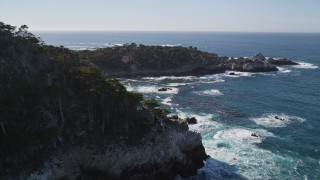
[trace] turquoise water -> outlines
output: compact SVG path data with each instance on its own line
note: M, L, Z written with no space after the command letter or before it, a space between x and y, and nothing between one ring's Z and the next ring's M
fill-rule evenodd
M58 33L36 32L46 43L56 45L63 45L77 50L111 46L119 44L134 42L138 44L175 46L173 45L194 46L202 50L228 56L251 56L258 51L269 57L280 57L285 56L302 64L297 66L282 66L279 72L265 73L241 73L237 76L230 76L226 74L221 74L198 77L152 77L136 79L122 79L122 83L131 91L138 91L143 93L146 98L153 98L158 100L164 108L170 109L172 113L184 117L195 116L198 120L198 124L190 125L190 129L201 133L206 151L212 158L206 161L206 166L198 171L198 175L190 179L240 179L320 179L320 88L320 71L318 67L320 63L320 34L253 33L191 33L129 32L62 32ZM156 90L161 87L172 87L171 91L161 92ZM255 133L260 137L253 137L250 133Z

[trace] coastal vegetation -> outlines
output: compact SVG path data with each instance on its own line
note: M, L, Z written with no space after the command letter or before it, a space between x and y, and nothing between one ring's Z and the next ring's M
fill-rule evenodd
M238 57L240 58L230 58L211 53L198 50L196 47L188 47L176 46L172 47L164 46L147 46L142 44L138 45L134 43L130 44L125 44L122 46L118 46L105 48L101 48L91 51L89 50L77 51L82 60L93 64L102 69L102 74L106 77L126 77L149 76L176 75L174 76L198 75L202 75L218 73L223 73L227 70L233 71L256 72L262 72L277 71L278 69L275 65L292 65L297 64L286 58L274 59L264 57L260 52L250 58Z
M56 47L46 44L27 30L28 26L24 25L19 28L0 22L0 139L0 179L9 177L18 178L27 178L31 173L49 171L48 175L52 178L60 178L64 176L90 178L98 177L119 178L129 178L133 176L153 176L159 174L164 178L173 178L177 173L187 177L195 173L197 168L203 166L203 160L207 158L199 134L189 132L187 128L181 131L182 124L166 117L168 111L159 109L156 100L144 100L143 95L135 92L128 92L124 86L116 79L105 79L100 68L92 62L99 62L88 58L96 55L89 51L79 53L60 46ZM173 148L178 145L173 142L169 146L176 150L168 154L168 158L161 161L142 161L136 160L134 164L130 161L115 170L106 169L108 160L116 157L120 160L117 154L124 152L129 152L130 148L139 147L162 134L157 143L150 146L159 148L165 142L173 141L168 134L176 133L182 134L180 142L185 145ZM99 157L108 153L114 155L106 160L104 166L93 163L95 157ZM102 51L105 56L111 59L118 55L108 49L96 51ZM73 173L60 173L66 170L66 164L73 164ZM88 156L92 157L90 161L80 161ZM166 167L165 170L159 171L156 166ZM55 158L60 160L58 165L51 160ZM116 66L120 62L113 61L110 65ZM200 156L189 156L195 151ZM149 152L157 159L158 154ZM133 155L129 158L137 158L139 154ZM184 157L178 161L177 155ZM50 168L45 169L47 164L51 164ZM119 147L111 152L112 147ZM139 153L146 153L143 149ZM136 48L131 45L127 47ZM70 160L65 160L67 156Z
M174 116L168 117L169 111L161 108L157 101L152 99L144 99L142 94L135 92L128 92L124 86L115 78L120 77L154 76L165 75L199 75L217 73L233 70L254 72L259 71L277 71L276 65L294 64L294 62L284 58L277 60L271 58L267 59L261 54L257 54L252 58L235 58L221 57L216 54L201 51L194 47L175 47L138 45L134 43L118 46L93 50L73 51L62 46L58 47L46 44L39 38L30 33L26 24L19 28L0 22L0 174L0 179L11 178L33 179L45 174L47 178L57 179L62 178L82 178L86 179L105 178L121 179L140 178L150 179L156 177L160 179L172 179L178 174L185 178L195 174L197 169L203 166L203 162L207 157L199 134L188 131L188 124L194 124L198 121L193 117L185 119ZM167 91L165 87L158 91Z

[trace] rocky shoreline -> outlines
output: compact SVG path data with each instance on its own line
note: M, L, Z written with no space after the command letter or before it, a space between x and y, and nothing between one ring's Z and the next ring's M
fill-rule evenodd
M128 91L117 79L106 79L101 76L101 70L78 52L72 51L66 48L50 46L44 44L32 34L27 31L27 26L15 27L0 22L0 55L1 92L0 101L1 112L0 133L0 179L55 179L64 180L83 179L87 180L106 179L174 179L178 174L182 177L189 177L197 173L197 169L201 168L208 157L203 146L200 134L189 131L187 120L167 117L168 111L159 108L157 101L144 99L142 94Z
M202 167L208 156L205 151L200 134L189 131L188 124L197 123L196 118L183 119L176 117L168 117L168 112L159 108L156 100L144 100L142 94L128 91L118 80L105 78L173 75L178 76L211 74L224 72L228 70L255 72L265 72L278 70L275 65L293 64L293 62L285 58L277 60L267 59L261 54L257 54L252 58L234 58L220 57L215 54L200 51L195 48L147 46L131 44L120 47L100 49L93 51L72 51L66 48L46 45L33 35L27 31L27 26L15 27L0 22L0 42L1 48L0 71L2 83L0 87L2 94L0 104L1 108L0 159L0 179L58 179L62 180L77 179L93 180L98 179L173 179L178 175L184 178L197 174L197 169Z
M110 71L109 69L97 64L102 70L103 76L107 78L124 78L145 77L150 76L154 77L165 76L200 76L214 74L224 73L227 71L253 72L270 72L279 70L276 66L289 65L298 65L298 63L292 61L286 58L267 58L261 53L256 53L253 57L247 58L242 57L236 58L220 57L216 57L216 61L209 61L203 60L204 63L182 64L178 67L174 68L162 69L151 69L141 68L133 62L130 66L135 68L131 68L121 72L121 70L114 72L114 70ZM215 62L218 61L219 63Z
M206 153L202 143L201 135L197 133L188 130L187 120L181 119L177 117L170 117L168 118L158 119L152 131L146 135L139 143L132 144L122 143L129 137L122 137L123 140L113 143L109 143L107 147L103 148L98 146L88 147L89 144L73 146L59 155L51 156L49 161L46 162L46 167L28 177L27 179L36 179L40 178L51 179L84 179L88 180L105 179L173 179L178 175L184 178L196 175L198 169L203 167L205 160L209 157Z

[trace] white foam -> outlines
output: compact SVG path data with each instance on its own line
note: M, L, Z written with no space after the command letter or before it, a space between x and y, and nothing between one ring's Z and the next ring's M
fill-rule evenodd
M212 119L214 116L213 114L199 113L198 114L191 112L184 112L180 110L176 110L177 114L180 118L195 117L197 120L197 124L195 124L189 125L189 129L192 131L201 132L201 131L205 131L213 129L217 129L222 127L222 124L212 120Z
M183 76L179 77L173 76L163 76L159 77L145 77L141 79L147 80L151 80L160 81L169 79L170 80L190 80L198 78L194 76Z
M217 89L210 89L212 90L198 91L194 91L193 93L200 95L205 95L216 96L220 96L224 94Z
M213 82L221 83L226 81L225 80L220 78L218 78L214 81Z
M220 75L206 75L208 76L203 76L199 78L201 80L198 82L203 83L222 83L226 81L220 77L222 76Z
M138 80L134 79L126 79L126 81L131 82L138 82Z
M184 86L189 84L191 83L168 83L167 86L173 87Z
M232 77L236 78L241 77L251 77L255 74L257 73L246 72L232 71L225 71L227 72L223 75L227 77ZM235 73L234 75L230 75L229 73Z
M297 68L306 69L316 69L319 67L310 63L303 62L299 62L298 61L299 65L294 65L293 67Z
M215 133L212 139L203 139L204 144L207 154L219 161L226 162L229 166L237 166L237 172L249 179L265 179L262 177L279 177L280 171L284 170L279 168L278 168L277 164L280 162L287 161L286 163L295 163L292 158L285 157L272 153L271 151L260 148L257 147L257 144L261 143L268 137L275 137L274 134L263 129L254 129L238 127L232 127L228 129L223 129ZM202 168L202 170L209 174L214 173L214 170L212 173L212 168L215 169L220 167L213 166L210 162L207 162L205 167ZM255 137L251 136L251 132L256 134L260 137Z
M201 76L200 79L212 79L221 78L221 75L219 74L211 74L213 75L209 75Z
M247 129L237 128L233 128L231 129L223 130L219 131L215 134L213 138L217 140L230 141L240 143L246 142L247 143L261 143L264 138L267 137L274 136L273 134L265 130L261 129ZM251 136L252 133L256 133L258 136L259 137Z
M277 66L278 70L279 69L278 73L290 73L291 71L291 70L281 67Z
M159 91L157 90L161 88L162 87L152 86L138 86L134 87L129 84L124 86L127 88L127 91L134 91L142 93L150 93L167 94L178 94L179 89L174 87L171 87L166 90L168 91Z
M266 127L285 127L293 123L301 123L305 121L303 118L295 116L291 116L284 114L280 114L269 113L262 115L262 117L254 118L249 119L253 121L257 124Z
M212 95L222 95L224 94L217 89L212 89L210 90L203 91L203 94Z
M172 106L171 100L172 102L172 96L168 96L170 97L167 97L161 101L161 103L169 106Z
M205 166L198 170L197 176L191 177L188 179L238 179L235 173L239 173L246 179L264 179L270 177L277 178L277 179L281 177L281 171L285 170L278 164L281 162L292 165L292 167L302 162L298 161L289 156L284 156L276 154L271 151L258 147L257 144L259 144L269 137L278 138L272 133L264 129L252 129L248 128L227 126L213 120L214 116L213 114L195 114L191 112L184 112L177 110L179 117L185 118L186 117L196 117L198 123L194 125L189 125L189 130L200 132L203 138L202 140L207 154L214 158L206 159ZM259 136L257 137L251 136L252 132ZM234 165L237 169L233 169Z

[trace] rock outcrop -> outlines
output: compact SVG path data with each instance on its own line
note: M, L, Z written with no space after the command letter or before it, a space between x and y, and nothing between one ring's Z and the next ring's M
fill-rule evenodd
M98 151L96 147L83 147L73 148L64 153L59 156L52 158L56 160L47 163L47 167L29 177L31 179L46 175L46 179L51 179L68 178L73 179L77 178L84 179L167 179L173 179L178 175L185 178L196 174L198 168L204 166L203 161L208 158L203 147L200 134L195 133L180 127L187 126L185 122L176 122L169 120L168 125L171 127L160 132L153 132L144 137L144 139L139 145L111 144L105 148Z
M287 59L283 58L276 60L271 58L267 59L262 53L258 53L250 58L238 57L240 58L230 58L211 53L200 51L194 48L176 47L148 46L141 45L137 46L130 45L126 45L122 47L106 48L101 50L97 50L89 53L86 51L79 51L78 53L90 60L94 64L102 69L104 77L126 77L149 76L185 76L189 75L198 76L210 74L223 73L227 70L247 72L264 72L277 71L278 69L275 65L294 65L295 63ZM123 63L120 57L115 56L115 54L125 55L126 53L131 55L131 59L128 63Z
M249 59L230 59L226 64L227 69L230 70L234 71L251 72L265 72L276 71L278 70L274 64L256 59L255 60Z
M266 57L261 53L257 53L253 56L252 60L255 61L265 61L266 59Z
M192 118L186 118L187 123L190 124L197 124L197 119L194 117L190 117Z
M157 102L144 100L142 94L127 91L125 87L118 81L114 79L105 79L98 68L89 62L81 61L78 53L65 48L44 45L23 26L18 30L14 27L0 22L0 107L1 111L0 116L0 179L115 179L172 179L178 174L183 177L188 177L195 174L198 168L204 166L203 161L208 157L202 144L200 134L189 131L187 122L179 118L175 119L167 118L167 111L157 108ZM131 61L126 61L128 65Z
M286 58L280 58L276 59L270 58L266 61L269 62L275 65L299 65L299 64L290 60Z

